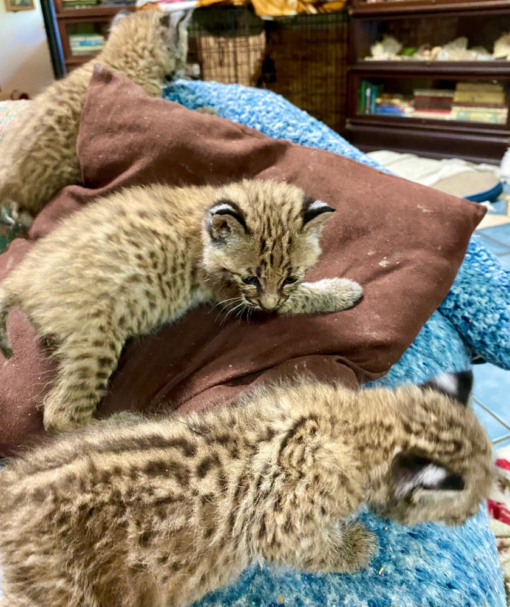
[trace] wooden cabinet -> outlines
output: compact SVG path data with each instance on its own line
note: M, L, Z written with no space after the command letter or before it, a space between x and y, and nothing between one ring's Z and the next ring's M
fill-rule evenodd
M80 5L69 7L64 0L54 0L54 8L65 67L67 72L88 61L102 49L101 41L106 39L110 23L116 13L123 9L134 10L133 4L127 5L117 4L113 5L99 4L86 6Z
M347 122L347 138L365 151L388 149L434 157L458 156L471 160L498 163L506 150L510 134L510 57L497 59L492 57L494 42L510 31L510 2L506 0L413 0L372 2L365 0L354 0L351 12Z
M468 10L479 9L508 8L508 0L381 0L352 0L352 12L357 15L368 14L405 14L418 13Z

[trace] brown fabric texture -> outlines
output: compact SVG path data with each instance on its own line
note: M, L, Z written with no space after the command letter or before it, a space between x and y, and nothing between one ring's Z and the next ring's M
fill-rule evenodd
M400 357L450 289L472 233L486 211L483 207L386 174L334 154L268 138L253 130L230 121L192 111L165 100L149 98L136 84L98 67L91 82L80 128L78 151L85 187L67 187L38 216L30 234L34 240L50 232L61 218L97 197L121 187L157 181L168 184L218 184L246 177L287 180L337 208L322 237L323 257L307 278L349 277L364 285L364 300L353 309L335 314L292 317L263 316L245 321L226 320L217 310L205 306L191 312L176 324L164 327L156 334L134 340L126 346L108 394L98 409L98 416L125 409L152 412L172 409L195 410L228 400L254 383L306 373L327 380L342 381L351 386L382 376ZM8 361L0 360L0 455L6 455L42 432L41 401L54 375L54 367L21 311L12 311L8 325L15 355ZM0 281L11 271L33 244L19 239L0 258Z

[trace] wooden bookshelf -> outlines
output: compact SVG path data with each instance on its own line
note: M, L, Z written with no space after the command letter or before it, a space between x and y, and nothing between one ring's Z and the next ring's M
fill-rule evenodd
M73 54L71 47L69 36L79 25L86 25L90 26L98 33L105 35L112 19L120 10L134 10L134 5L99 5L67 8L64 4L63 0L53 0L54 7L58 30L65 66L67 72L88 61L98 53L80 54Z
M498 9L508 9L508 0L409 0L386 2L367 3L363 0L353 0L353 5L350 11L352 15L359 16L370 16L387 14L391 15L421 13L435 13Z
M455 89L458 82L485 83L498 83L506 90L505 104L510 107L510 60L467 61L366 60L371 46L385 35L392 35L407 46L418 48L426 42L440 47L449 41L440 38L444 29L456 32L454 37L465 36L472 42L468 47L489 45L490 37L500 30L501 34L510 31L510 2L506 0L409 0L368 4L362 0L353 0L350 28L351 38L349 54L348 99L346 137L354 144L366 151L385 149L418 154L430 157L461 157L471 161L499 163L510 141L510 111L504 124L446 119L413 117L413 113L396 116L361 112L362 82L391 95L407 97L416 89Z

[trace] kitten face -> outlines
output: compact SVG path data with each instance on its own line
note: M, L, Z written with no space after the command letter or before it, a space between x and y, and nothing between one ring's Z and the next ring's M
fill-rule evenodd
M158 10L150 10L132 13L125 10L118 12L112 21L109 42L120 41L124 46L126 41L132 41L137 40L137 31L141 32L141 25L144 20L150 24L155 31L159 30L164 47L167 51L164 68L165 74L169 77L173 76L175 72L185 68L188 49L188 41L187 28L193 11L192 9L168 13Z
M285 183L275 184L260 182L233 184L224 188L223 197L215 201L206 213L204 224L204 256L203 265L213 284L229 297L236 298L238 303L248 308L269 311L277 311L303 281L306 273L318 260L321 252L319 241L323 226L335 210L325 203L306 196L301 189Z
M381 515L405 524L411 525L427 521L443 522L448 525L459 525L478 512L480 504L490 490L492 475L490 464L491 443L474 413L468 406L472 389L473 377L471 371L452 374L444 374L411 391L407 390L408 397L423 401L422 411L425 420L428 415L432 425L440 430L430 430L430 439L394 455L387 478L389 489L386 504L373 508ZM446 406L455 407L453 419L441 418ZM455 424L455 417L464 417L463 423Z
M160 22L163 29L162 36L169 53L169 59L173 64L167 69L167 75L169 76L178 71L184 70L188 52L188 33L187 29L193 12L193 9L168 13L160 17Z

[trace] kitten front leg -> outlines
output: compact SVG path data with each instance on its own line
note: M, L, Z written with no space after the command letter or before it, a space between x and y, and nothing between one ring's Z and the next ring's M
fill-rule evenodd
M335 278L331 279L325 279L312 283L301 283L296 289L278 311L282 314L303 314L326 313L342 311L351 307L362 297L363 291L362 287L356 282L345 278Z
M57 350L56 357L59 362L58 374L55 384L48 394L44 402L44 427L50 433L57 433L71 430L86 424L91 420L96 408L106 391L107 384L118 363L124 340L113 333L96 333L92 338L79 335L64 342Z

